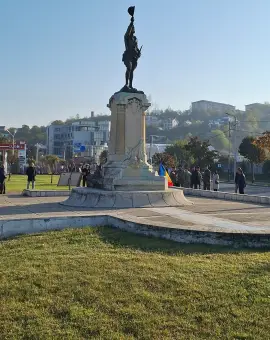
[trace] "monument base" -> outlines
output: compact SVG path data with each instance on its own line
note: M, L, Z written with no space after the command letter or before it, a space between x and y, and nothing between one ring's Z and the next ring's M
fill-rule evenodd
M118 191L116 190L125 191L149 191L164 190L168 189L168 183L167 178L157 176L152 170L148 164L143 163L133 164L128 163L128 167L124 162L110 161L104 165L102 175L99 181L99 185L97 187L105 190ZM91 188L91 178L88 183Z
M102 209L127 208L136 208L159 207L180 207L190 205L193 203L186 199L181 189L171 189L159 191L108 191L99 189L87 188L73 188L69 198L61 204L66 206Z

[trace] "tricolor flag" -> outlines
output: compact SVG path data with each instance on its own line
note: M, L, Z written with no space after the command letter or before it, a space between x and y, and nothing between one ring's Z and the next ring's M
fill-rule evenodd
M158 172L159 176L166 177L167 177L168 181L168 187L172 187L173 185L173 183L168 173L162 164L159 165L159 170Z

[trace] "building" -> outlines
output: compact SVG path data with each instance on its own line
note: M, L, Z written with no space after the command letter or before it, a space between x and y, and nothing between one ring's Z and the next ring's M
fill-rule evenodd
M245 106L245 110L246 112L251 111L258 111L265 115L270 114L270 104L254 103L246 105Z
M101 152L106 149L109 141L110 127L110 121L106 120L88 119L90 120L83 120L74 122L68 125L51 125L47 127L47 150L48 154L54 154L61 158L68 159L78 156L89 157L94 157L97 161ZM90 118L93 118L92 114Z
M173 118L167 118L169 119L164 119L166 120L162 121L162 128L165 130L169 130L178 126L178 124L179 124L177 119Z
M214 111L220 113L226 113L226 112L235 110L235 106L227 104L215 102L204 100L199 100L201 101L192 102L191 106L192 112L197 111Z

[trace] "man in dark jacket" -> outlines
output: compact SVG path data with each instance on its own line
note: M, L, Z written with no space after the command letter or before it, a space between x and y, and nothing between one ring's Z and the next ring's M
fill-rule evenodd
M28 190L30 186L30 182L32 183L32 187L33 191L35 188L35 184L36 170L34 166L32 165L34 164L30 164L26 171L26 174L28 178L27 184L27 188Z
M184 187L184 171L183 167L180 166L177 172L177 178L178 186L183 187Z
M203 177L204 190L210 190L211 176L211 172L207 166L204 172Z
M82 167L81 172L82 170L82 186L85 187L87 183L87 177L90 173L90 166L88 164L84 164Z
M2 165L0 168L0 194L5 194L5 179L6 179L4 167Z
M200 189L201 187L201 182L202 176L200 172L200 168L198 165L192 173L191 176L191 184L192 188L196 189Z
M236 187L237 188L239 189L239 194L244 194L244 190L246 186L246 179L242 169L240 168L239 167L236 174L235 181ZM236 188L236 192L237 192L237 190Z

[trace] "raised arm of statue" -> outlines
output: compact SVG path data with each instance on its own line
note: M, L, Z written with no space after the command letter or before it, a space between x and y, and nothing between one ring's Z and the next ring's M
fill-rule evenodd
M129 25L125 34L125 37L128 37L132 35L132 31L134 30L134 25L132 20L131 23Z

